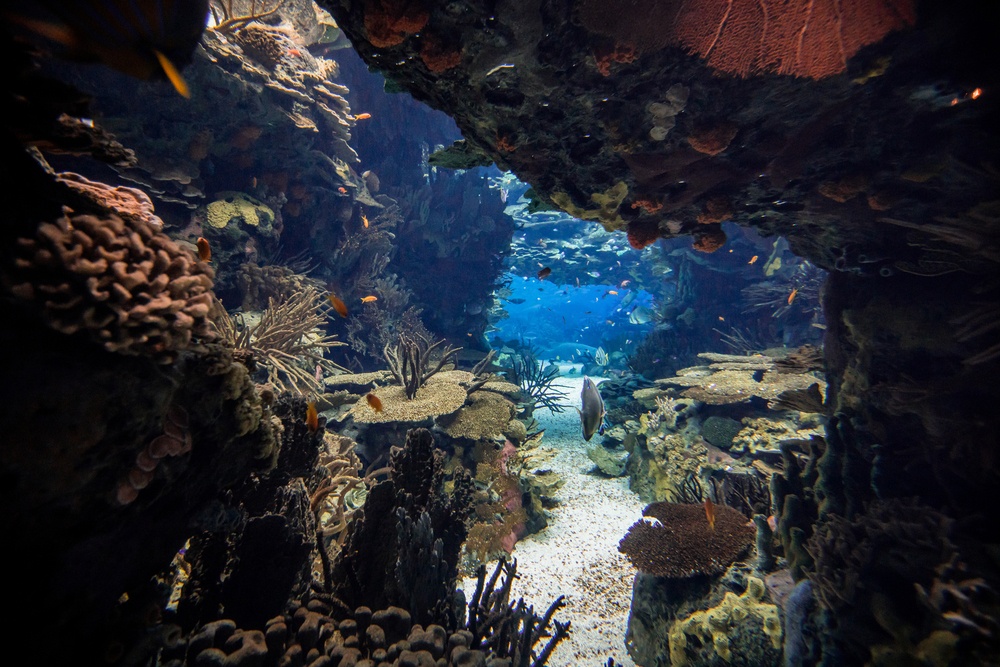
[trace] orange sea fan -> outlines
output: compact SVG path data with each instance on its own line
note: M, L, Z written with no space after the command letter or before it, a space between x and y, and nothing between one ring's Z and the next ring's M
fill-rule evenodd
M616 40L635 44L643 54L671 46L679 46L702 58L715 70L743 77L770 72L819 79L844 72L848 60L865 46L879 42L889 33L913 26L916 21L915 1L911 0L764 0L631 0L628 12L618 4L601 0L578 0L580 22L589 30Z

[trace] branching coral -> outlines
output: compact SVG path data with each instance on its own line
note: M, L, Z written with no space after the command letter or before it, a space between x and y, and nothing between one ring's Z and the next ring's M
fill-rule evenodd
M619 543L619 548L640 571L658 576L681 578L702 574L712 575L721 573L750 548L755 535L755 529L740 512L723 505L715 506L714 527L709 525L704 506L676 503L658 502L647 506L643 511L644 519L637 521Z
M238 15L234 9L232 0L213 0L208 4L215 23L213 30L225 33L234 33L251 23L275 14L286 0L275 0L273 7L265 9L263 0L261 10L257 10L255 2L251 4L250 12L245 15Z
M308 287L279 302L272 298L257 325L249 326L234 321L224 310L220 309L217 325L224 339L238 350L250 350L258 362L268 369L268 381L280 390L306 395L316 393L324 374L333 374L346 370L323 356L326 349L344 344L321 330L329 315L329 309L315 288Z
M63 216L53 223L40 223L34 238L18 238L11 292L22 300L35 302L49 326L67 335L82 332L111 352L150 356L162 363L168 363L197 339L210 340L214 337L208 317L214 273L207 263L199 261L142 217L75 215L66 208Z
M446 345L441 351L435 364L431 367L431 354L438 348L447 342L443 339L431 344L427 338L420 337L415 339L401 336L395 349L384 346L383 353L395 380L404 388L407 398L411 399L415 397L419 388L433 375L439 371L447 364L454 361L461 349Z
M561 402L566 396L565 392L558 389L554 384L555 379L559 376L558 368L552 365L543 368L542 363L538 360L536 351L532 345L524 344L510 358L510 366L503 369L503 373L513 383L519 385L525 394L532 402L534 406L541 406L549 409L556 414L565 411L565 405Z

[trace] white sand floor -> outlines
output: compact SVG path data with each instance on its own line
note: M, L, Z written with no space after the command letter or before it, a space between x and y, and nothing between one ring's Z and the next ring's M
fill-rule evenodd
M640 518L644 504L628 487L628 477L609 479L591 472L594 466L586 454L587 447L599 443L599 435L587 443L583 438L579 415L572 406L556 415L546 409L536 411L534 415L545 432L541 445L559 451L548 466L563 477L565 483L557 495L559 505L551 510L547 528L518 542L512 555L517 561L518 579L512 588L512 598L522 597L540 613L559 595L565 595L567 604L554 615L560 622L571 621L570 636L560 643L547 664L553 667L604 666L610 656L618 666L636 667L624 645L635 569L617 549L619 541L633 523ZM562 376L556 383L566 392L569 405L579 406L583 378L578 375ZM470 597L475 587L475 580L467 580L464 588Z

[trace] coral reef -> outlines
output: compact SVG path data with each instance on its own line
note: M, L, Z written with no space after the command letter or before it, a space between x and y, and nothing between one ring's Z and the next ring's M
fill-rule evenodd
M408 431L405 445L392 453L390 478L377 484L370 490L363 510L352 526L341 553L333 566L331 586L334 593L350 607L382 608L393 604L405 606L419 624L437 623L453 629L462 614L455 606L455 590L461 546L466 536L465 521L472 507L473 481L466 475L457 475L451 495L443 492L443 453L435 447L434 436L424 428Z
M195 342L215 338L208 317L211 304L212 268L189 254L143 216L75 215L67 208L57 221L40 223L33 237L18 239L16 259L6 278L15 297L33 303L48 325L65 334L82 333L107 350L125 354L152 356L167 364Z
M756 355L751 357L713 353L701 353L697 356L712 362L706 366L697 366L679 370L677 376L657 381L662 385L686 387L680 394L713 405L748 401L752 398L776 399L782 392L798 389L806 389L819 378L806 374L779 373L775 367L775 359L762 355Z
M427 338L410 339L402 335L395 349L385 346L383 353L395 380L403 387L406 397L410 399L415 397L419 389L431 377L454 359L461 348L455 348L447 344L439 354L436 362L431 366L431 353L447 342L443 339L431 344Z
M620 541L619 548L640 571L662 577L683 578L703 574L714 575L724 571L751 546L755 531L742 514L724 505L717 505L714 510L714 526L710 526L704 505L658 502L647 506L643 511L644 519L637 521Z
M256 324L249 326L242 317L234 319L221 307L216 309L217 326L223 339L236 349L248 352L268 371L266 381L283 391L292 391L301 395L309 395L317 393L324 374L333 374L345 370L323 355L326 349L344 344L325 332L322 327L327 319L330 308L311 285L280 302L270 297L269 305Z
M782 647L782 628L777 606L763 602L766 592L763 581L750 575L746 579L746 589L740 596L728 590L717 606L697 612L675 622L669 631L669 650L672 667L684 667L692 662L688 655L689 637L695 638L697 645L710 646L714 653L728 664L753 665L776 664ZM770 650L762 650L754 640L755 632L749 628L749 619L760 620L762 633L770 642ZM709 660L695 660L693 664L703 664Z

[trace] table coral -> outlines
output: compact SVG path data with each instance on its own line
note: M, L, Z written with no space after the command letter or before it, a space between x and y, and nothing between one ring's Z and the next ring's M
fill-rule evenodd
M756 616L762 623L762 631L769 639L774 649L780 650L782 643L782 628L777 606L763 602L766 590L762 580L748 575L746 590L740 596L728 590L721 602L715 607L695 612L686 618L675 621L669 632L669 640L671 664L675 667L682 667L690 662L686 652L688 636L695 636L706 642L710 640L716 654L729 663L733 656L733 636L742 628L746 628L745 620Z
M21 299L35 302L49 326L68 335L82 332L111 352L151 356L161 363L169 363L196 338L204 340L215 338L208 317L214 273L208 263L200 262L142 217L75 215L68 207L57 221L39 224L34 238L18 238L12 292Z

